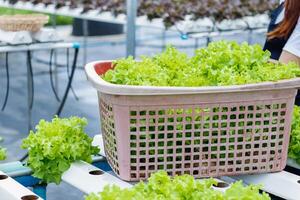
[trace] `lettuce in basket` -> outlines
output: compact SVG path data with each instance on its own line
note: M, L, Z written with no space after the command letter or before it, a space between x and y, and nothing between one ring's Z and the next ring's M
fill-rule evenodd
M270 62L270 52L264 50L258 45L250 45L246 43L239 44L232 41L220 41L210 43L207 47L196 50L194 57L188 57L185 53L181 52L172 46L168 46L165 51L152 57L142 56L140 61L136 61L131 57L126 58L115 61L115 68L108 71L101 77L112 84L149 86L182 86L186 87L209 86L215 86L236 85L265 82L266 81L275 81L294 78L300 76L300 69L298 65L294 63L285 64Z

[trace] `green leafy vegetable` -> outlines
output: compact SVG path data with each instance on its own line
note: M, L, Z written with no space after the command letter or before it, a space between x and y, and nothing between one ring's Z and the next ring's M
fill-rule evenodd
M0 145L0 161L3 160L7 159L6 158L6 149L1 147ZM3 140L2 136L1 138L0 136L0 142L4 141Z
M293 115L292 125L291 130L290 141L289 146L289 150L288 154L289 158L294 159L299 165L300 163L300 107L298 106L294 106Z
M269 62L270 56L270 52L262 50L261 46L257 45L248 45L247 43L239 44L237 42L223 41L210 43L208 47L196 50L195 55L190 58L185 53L179 52L176 48L169 46L163 53L150 57L143 56L139 62L130 57L123 59L117 60L115 68L106 72L102 77L106 81L116 84L129 85L158 86L184 86L188 87L207 86L237 85L270 81L275 81L294 78L300 76L300 68L294 63L290 63L286 65L279 63L275 63Z
M27 164L33 171L33 176L41 179L47 183L53 182L57 184L61 183L61 176L70 166L74 161L83 160L88 162L92 161L91 155L96 155L99 151L98 147L92 147L92 139L84 133L84 128L87 124L87 120L84 118L73 117L67 118L61 118L55 117L52 122L48 122L42 119L36 127L36 132L31 131L28 137L22 141L22 148L29 150L29 156Z
M129 189L122 189L114 185L110 186L106 186L103 191L97 194L93 193L87 196L85 200L157 200L248 200L252 199L259 200L270 200L270 197L264 193L260 194L259 190L262 186L256 186L252 185L245 187L243 186L242 182L237 182L231 185L231 187L224 193L215 190L211 187L218 182L213 179L199 180L195 180L192 176L188 175L176 176L173 178L169 177L165 171L159 171L151 176L148 180L147 184L142 182L138 183L133 187Z
M3 160L7 159L6 158L6 149L5 148L1 148L0 146L0 161Z
M224 195L224 200L271 200L271 199L268 194L264 193L260 194L260 189L262 189L262 186L260 185L250 185L246 187L244 186L243 185L241 181L238 181L231 185L231 187L227 190L226 191Z

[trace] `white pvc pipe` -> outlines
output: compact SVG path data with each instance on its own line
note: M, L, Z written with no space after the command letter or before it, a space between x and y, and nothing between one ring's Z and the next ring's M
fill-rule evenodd
M246 184L262 184L263 186L263 190L267 192L282 198L284 199L293 200L299 200L300 196L300 177L294 174L284 171L281 172L264 174L250 175L244 175L231 177L237 180L242 180Z
M70 168L63 174L62 179L65 183L66 182L75 187L81 191L87 194L91 193L95 193L103 191L104 187L108 185L116 185L120 187L121 188L128 188L132 186L132 185L112 175L101 170L94 166L82 161L78 161L78 162L72 164Z
M42 200L42 199L25 187L24 187L13 179L7 176L7 175L0 171L0 199L3 200L20 200L24 199L31 200Z
M13 52L30 51L46 50L53 49L70 48L78 48L79 46L78 44L74 43L36 43L34 44L26 45L22 45L12 46L10 45L0 46L0 53L9 52Z

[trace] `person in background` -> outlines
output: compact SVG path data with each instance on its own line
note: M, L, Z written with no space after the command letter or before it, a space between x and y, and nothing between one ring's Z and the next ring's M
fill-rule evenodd
M300 0L280 0L280 6L274 10L271 14L271 21L268 29L267 40L264 47L264 50L269 50L271 53L271 59L278 60L283 63L287 63L292 61L298 63L300 67ZM300 104L300 98L299 101Z
M267 50L271 52L271 59L276 60L283 63L295 62L300 66L300 0L280 0L280 6L274 10L271 14L271 21L268 30L267 39L263 50ZM299 89L295 99L295 105L300 106L300 92Z

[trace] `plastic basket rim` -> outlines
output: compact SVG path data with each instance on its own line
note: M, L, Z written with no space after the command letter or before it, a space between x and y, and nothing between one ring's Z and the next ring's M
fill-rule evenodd
M300 77L298 78L287 79L274 82L266 82L250 84L241 85L221 86L213 86L191 87L182 87L160 86L143 86L123 85L119 85L110 83L102 79L96 72L94 68L96 64L97 65L104 63L111 63L115 60L102 60L91 62L85 65L85 71L88 81L90 81L94 88L98 91L105 94L115 95L138 96L163 95L168 95L191 94L204 94L223 93L246 92L256 91L275 90L292 89L296 89L300 88Z

